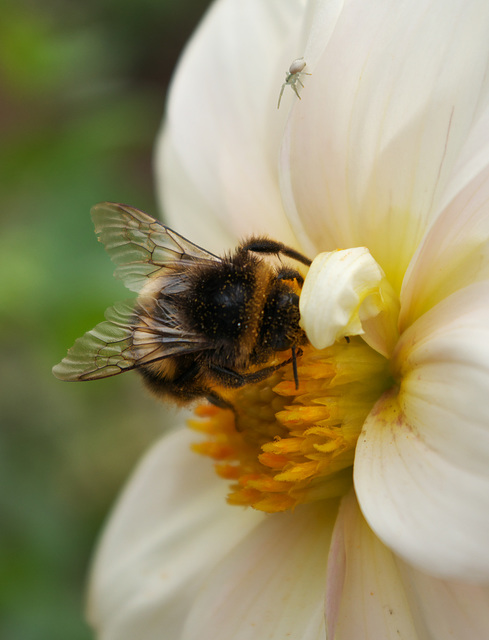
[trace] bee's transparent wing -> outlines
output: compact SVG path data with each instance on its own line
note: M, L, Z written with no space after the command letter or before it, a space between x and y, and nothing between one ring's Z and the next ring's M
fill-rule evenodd
M120 302L106 311L106 321L102 322L75 342L65 358L53 368L54 375L61 380L72 381L90 380L112 376L134 368L134 352L132 344L132 328L134 317L134 302Z
M175 271L180 272L197 261L201 262L220 261L220 258L190 242L149 215L130 206L114 203L104 202L93 207L91 212L96 231L113 261L117 266L114 275L122 280L129 289L139 292L149 278L168 275Z
M175 317L169 309L167 315L156 320L146 307L149 302L127 301L118 303L105 311L106 320L77 340L62 361L53 368L54 376L65 381L80 381L91 380L113 376L159 360L167 357L200 351L206 348L201 336L194 334L183 334L179 328Z

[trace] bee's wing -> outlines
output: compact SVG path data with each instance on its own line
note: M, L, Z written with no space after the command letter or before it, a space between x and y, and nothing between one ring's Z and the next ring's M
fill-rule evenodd
M117 266L114 275L122 280L129 289L139 292L150 277L164 276L176 271L181 271L196 262L219 262L220 258L190 242L152 217L139 210L129 206L115 203L104 202L93 207L91 212L96 231L113 261Z
M99 324L93 329L77 340L64 359L52 369L57 378L68 381L89 380L115 375L134 367L134 351L132 345L132 327L134 319L134 303L126 302L117 304L106 311L106 321Z
M80 381L91 380L113 376L167 357L200 351L209 348L200 335L182 332L177 323L177 317L169 308L166 315L156 321L148 306L149 300L119 302L105 312L106 320L77 340L62 361L53 368L54 376L65 381Z

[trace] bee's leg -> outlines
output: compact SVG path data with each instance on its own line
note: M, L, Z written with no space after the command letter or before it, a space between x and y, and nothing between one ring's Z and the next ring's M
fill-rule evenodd
M216 374L220 381L225 385L235 388L241 387L251 383L260 382L282 367L294 362L294 359L302 354L302 349L293 350L294 356L276 365L261 369L252 373L240 373L224 367L210 363L209 367L214 374Z
M297 366L297 352L296 347L292 347L292 359L291 357L293 368L293 372L296 391L299 387L298 371Z
M311 260L310 260L294 249L288 247L280 242L265 238L252 238L246 243L239 248L244 251L250 251L256 253L274 254L277 255L282 254L285 256L295 260L307 266L311 266Z

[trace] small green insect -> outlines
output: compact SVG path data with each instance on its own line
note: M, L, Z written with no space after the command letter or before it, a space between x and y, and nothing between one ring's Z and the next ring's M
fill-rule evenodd
M312 75L304 71L307 64L303 57L295 60L291 63L288 71L285 76L285 81L282 85L280 92L277 108L279 108L284 90L287 85L291 86L299 99L301 99L298 91L297 84L298 82L303 88L304 86L301 80L302 75Z

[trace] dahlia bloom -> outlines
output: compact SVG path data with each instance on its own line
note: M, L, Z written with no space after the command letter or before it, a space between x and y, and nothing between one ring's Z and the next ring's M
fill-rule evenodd
M489 633L489 72L489 4L484 0L303 0L216 0L188 46L175 77L157 155L158 184L168 224L203 247L221 253L249 234L268 234L314 258L301 295L301 318L311 344L299 362L299 390L289 372L238 393L239 432L226 411L202 408L192 424L203 436L181 426L154 446L131 480L105 531L94 563L89 596L89 618L103 640L242 640L485 639ZM285 85L279 110L276 105L287 68L301 57L306 63L300 84ZM217 475L207 459L190 450L190 446L217 461Z

